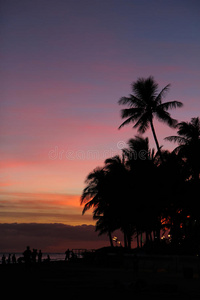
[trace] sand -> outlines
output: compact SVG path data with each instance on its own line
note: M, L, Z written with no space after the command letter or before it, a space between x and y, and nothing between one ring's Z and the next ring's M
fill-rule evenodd
M0 266L1 284L2 290L7 291L7 295L24 296L27 298L31 296L35 298L44 296L47 297L51 296L57 299L63 298L63 295L70 295L71 299L82 296L86 296L90 298L114 296L120 296L124 299L128 296L134 299L139 299L147 297L154 299L160 298L165 299L200 299L200 279L198 274L193 274L193 278L185 278L183 272L166 271L165 269L150 270L140 269L136 274L132 267L123 267L98 265L86 263L82 260L74 262L68 262L62 261L38 264L28 266L21 264Z

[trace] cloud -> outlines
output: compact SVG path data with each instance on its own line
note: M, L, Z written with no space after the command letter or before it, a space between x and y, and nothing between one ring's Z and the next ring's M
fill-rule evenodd
M6 192L2 192L2 195L8 200L13 200L18 201L18 203L28 204L32 204L37 205L38 203L40 204L54 206L72 206L79 207L80 205L80 195L73 195L54 193L42 193L14 192L4 191Z
M2 190L0 197L0 204L1 210L0 214L1 222L4 223L23 222L28 223L32 222L43 223L48 223L57 222L65 224L75 225L86 224L90 224L94 225L94 221L92 218L92 213L91 211L84 215L82 213L83 206L80 206L80 195L74 195L47 193L37 193L15 192L3 192Z
M22 252L28 245L32 248L40 249L44 252L64 252L68 248L94 249L100 247L109 245L108 241L108 237L106 235L98 236L98 234L95 230L95 226L91 225L78 225L76 226L66 225L59 223L46 223L42 224L38 223L13 223L11 224L5 223L0 225L0 246L1 252Z

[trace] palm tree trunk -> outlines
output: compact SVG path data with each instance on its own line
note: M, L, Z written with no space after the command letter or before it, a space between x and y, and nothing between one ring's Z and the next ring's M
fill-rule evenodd
M143 246L143 240L142 231L141 234L140 240L141 244L141 249Z
M140 247L139 242L139 232L137 230L137 248L139 248Z
M157 149L157 150L160 156L162 163L163 161L162 155L160 149L160 148L157 137L155 131L154 124L153 126L153 121L151 118L150 122L151 128L156 145Z
M111 247L113 247L113 242L112 238L111 233L112 232L108 231L108 234Z
M127 242L127 235L125 229L124 232L124 247L127 248L128 247Z
M131 247L131 237L130 232L127 237L128 241L128 248L130 251Z
M147 232L146 230L146 244L150 243L149 242L148 230Z
M152 241L152 232L149 232L149 237L151 243Z

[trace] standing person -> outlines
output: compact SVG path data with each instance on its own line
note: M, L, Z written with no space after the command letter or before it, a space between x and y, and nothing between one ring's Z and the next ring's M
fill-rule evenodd
M38 257L38 263L41 263L42 261L42 254L41 250L39 250Z
M27 246L27 249L23 252L24 258L24 260L26 264L30 264L31 262L31 257L32 253L29 246Z
M5 265L6 263L6 258L4 254L3 253L2 260L2 265Z
M14 253L12 256L12 263L15 264L16 264L16 257Z
M8 264L10 264L11 258L11 254L9 254L7 261Z
M32 254L32 259L33 263L36 263L36 258L38 254L37 251L37 249L33 249Z
M70 257L70 250L68 248L65 253L66 257L65 255L65 261L68 261Z

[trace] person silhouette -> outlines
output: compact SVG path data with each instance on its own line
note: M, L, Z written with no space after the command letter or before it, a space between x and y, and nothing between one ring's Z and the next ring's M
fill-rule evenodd
M6 263L6 258L4 254L3 253L2 260L2 265L5 265Z
M10 264L11 260L11 255L10 253L7 260L7 264Z
M42 254L41 250L39 250L38 257L38 263L41 263L42 261Z
M72 261L76 259L77 257L75 253L74 253L72 249L71 254L71 259Z
M65 255L65 261L68 261L70 257L70 250L68 248L65 253L66 257Z
M33 263L36 263L36 258L38 254L37 253L37 249L33 249L32 254L32 259Z
M15 264L16 264L16 257L14 253L12 256L12 263Z
M31 262L31 257L32 253L29 246L27 246L27 249L23 252L24 258L24 260L26 264L30 264Z

